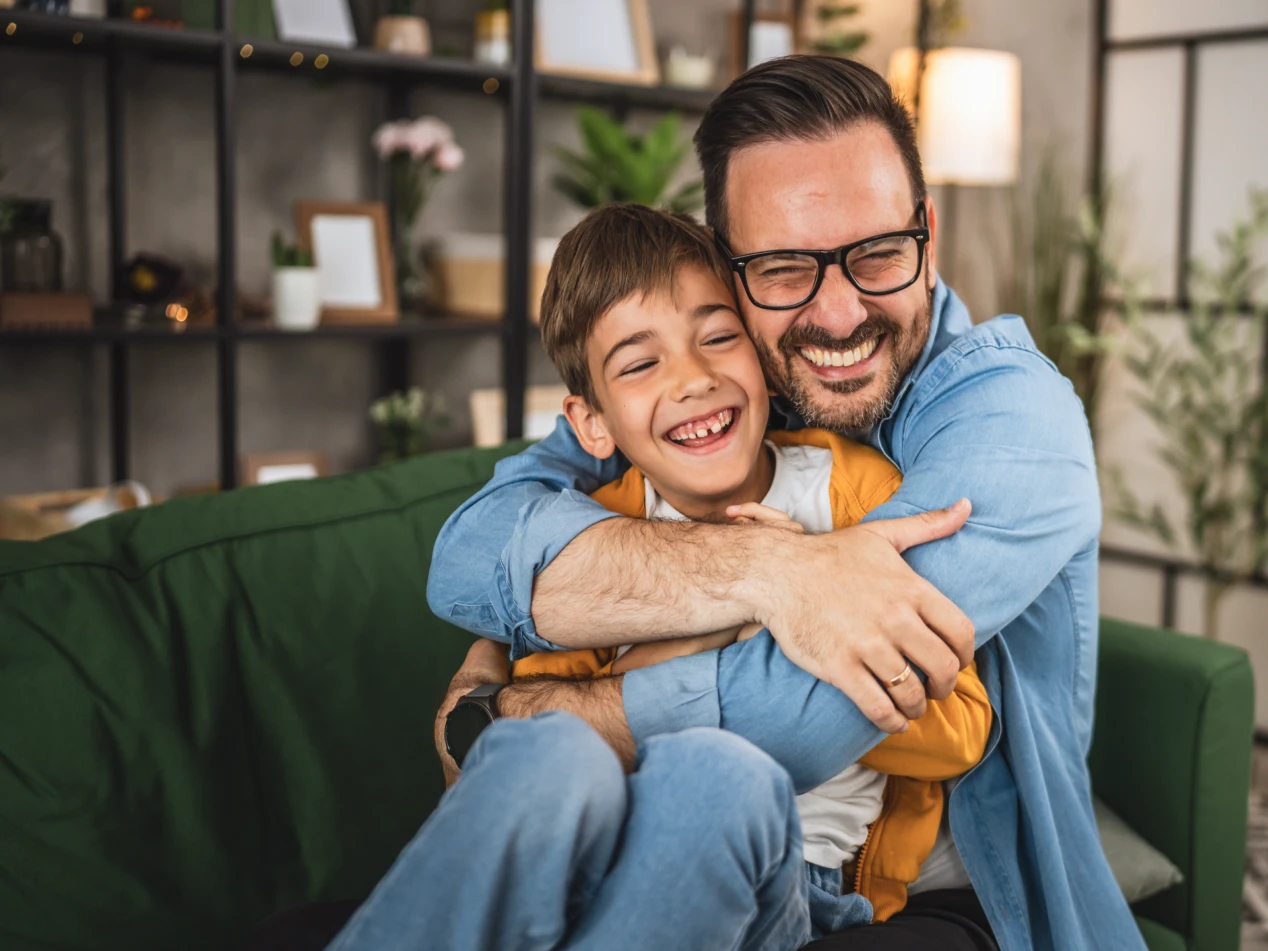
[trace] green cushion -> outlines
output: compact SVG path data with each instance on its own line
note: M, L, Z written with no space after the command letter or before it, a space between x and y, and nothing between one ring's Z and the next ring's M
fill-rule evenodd
M1248 658L1243 650L1182 634L1102 618L1101 627L1095 733L1089 760L1095 794L1181 870L1184 881L1136 905L1135 912L1186 937L1195 951L1234 951L1238 948L1253 722L1253 680Z
M1188 947L1182 935L1148 919L1137 917L1136 921L1149 951L1188 951Z
M455 507L490 476L496 458L519 447L450 453L335 479L259 487L217 496L180 499L36 543L0 543L0 949L148 950L230 948L255 921L282 907L314 899L365 896L430 810L444 788L431 740L434 711L471 638L430 615L424 589L436 532Z
M1183 875L1177 867L1127 825L1124 821L1099 799L1094 798L1093 805L1102 847L1114 876L1128 903L1134 903L1159 893L1183 881Z

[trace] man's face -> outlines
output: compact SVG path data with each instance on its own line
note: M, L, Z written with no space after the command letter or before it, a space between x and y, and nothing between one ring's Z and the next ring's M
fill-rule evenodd
M932 239L919 279L904 290L882 297L859 292L836 265L827 267L820 290L810 302L795 310L770 310L754 306L735 275L740 307L772 386L790 399L807 423L840 432L868 429L886 417L899 384L918 358L929 333L934 276ZM728 245L735 256L773 249L828 250L879 234L919 227L905 165L892 137L877 123L860 123L827 140L766 143L740 150L731 157L727 179ZM931 202L925 202L931 236L936 224Z

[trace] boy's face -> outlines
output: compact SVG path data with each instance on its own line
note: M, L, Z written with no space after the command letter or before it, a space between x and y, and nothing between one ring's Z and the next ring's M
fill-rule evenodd
M619 448L673 506L689 517L705 517L760 478L757 463L768 419L768 392L756 351L736 311L733 293L705 268L689 265L680 269L674 293L627 297L598 320L586 345L590 374L601 410L595 410L579 397L570 397L564 408L585 449L603 459Z

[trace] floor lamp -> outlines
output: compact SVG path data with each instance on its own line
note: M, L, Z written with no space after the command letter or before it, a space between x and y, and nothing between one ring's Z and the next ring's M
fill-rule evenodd
M927 52L919 96L918 143L927 184L944 186L944 200L939 208L940 274L949 285L956 277L956 194L958 186L998 186L1014 184L1018 177L1021 131L1021 64L1015 55L1000 51L948 47ZM915 86L919 68L919 50L910 47L896 50L889 63L889 80L897 96L909 103L915 101Z

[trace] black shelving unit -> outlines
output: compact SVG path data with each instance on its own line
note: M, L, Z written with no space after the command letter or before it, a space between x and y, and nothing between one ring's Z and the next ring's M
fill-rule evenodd
M218 315L216 325L129 327L112 304L98 308L91 329L0 333L0 346L29 344L108 347L111 474L114 481L130 477L130 348L137 343L210 346L216 348L219 483L228 489L238 482L238 350L241 343L320 339L364 341L376 346L384 391L408 386L410 342L477 336L502 338L507 438L522 436L527 359L534 107L539 98L599 104L619 115L633 108L703 113L712 92L606 83L537 75L533 67L533 0L512 0L513 66L499 67L457 59L405 57L365 48L339 49L238 35L235 29L234 0L217 0L215 29L168 28L118 18L92 19L0 10L0 48L43 50L62 55L92 55L105 57L104 111L106 116L108 252L112 281L127 257L125 154L127 115L121 72L129 58L139 56L214 69L215 131ZM241 72L261 70L304 76L358 77L384 86L389 116L403 117L411 88L433 86L499 99L504 107L505 132L503 225L506 241L506 296L503 320L491 321L412 315L393 325L323 326L303 334L237 323L236 171L237 79ZM741 5L751 20L751 0ZM120 298L112 285L111 300Z

